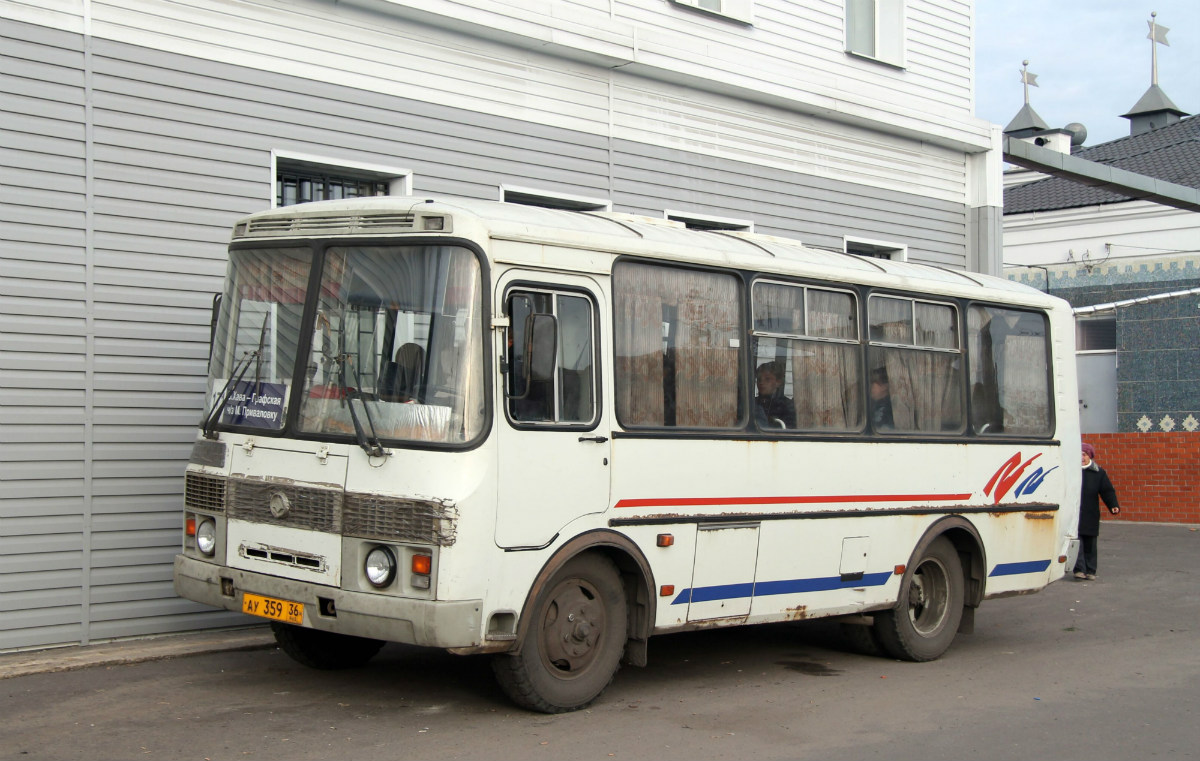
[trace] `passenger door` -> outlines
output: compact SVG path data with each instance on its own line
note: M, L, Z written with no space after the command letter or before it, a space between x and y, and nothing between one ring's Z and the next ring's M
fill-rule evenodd
M590 278L557 275L548 280L544 273L510 272L501 279L496 298L510 324L497 334L497 354L502 360L498 395L498 509L495 537L498 545L505 548L538 547L547 545L566 524L578 516L605 511L609 497L610 428L608 411L602 407L600 351L604 321L598 316L607 312L599 290Z

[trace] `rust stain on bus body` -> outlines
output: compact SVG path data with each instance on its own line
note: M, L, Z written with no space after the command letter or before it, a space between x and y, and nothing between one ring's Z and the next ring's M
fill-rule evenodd
M785 619L792 621L800 621L808 619L807 605L798 605L798 606L787 608L784 612Z

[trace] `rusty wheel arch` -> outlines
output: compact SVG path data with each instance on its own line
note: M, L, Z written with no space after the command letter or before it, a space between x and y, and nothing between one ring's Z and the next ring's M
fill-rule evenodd
M506 652L515 653L520 651L530 624L527 614L548 581L569 560L585 553L596 552L609 558L618 568L625 591L628 611L627 640L623 662L638 666L646 665L648 639L654 627L654 577L648 562L636 544L625 535L606 529L595 529L572 538L553 553L540 570L523 603L519 616L514 647Z
M964 627L960 627L960 631L970 631L971 623L968 618L973 609L979 606L983 599L986 585L986 551L982 540L974 524L962 515L951 515L938 520L928 528L912 552L909 563L922 556L926 549L939 537L945 536L955 547L963 561L963 569L965 584L964 607Z

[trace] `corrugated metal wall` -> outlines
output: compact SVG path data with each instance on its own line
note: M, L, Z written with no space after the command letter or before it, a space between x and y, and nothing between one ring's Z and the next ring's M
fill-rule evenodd
M171 592L171 561L178 547L182 474L200 414L211 294L219 288L229 227L239 215L270 206L272 149L412 168L416 192L494 198L501 182L613 199L615 209L655 214L671 207L755 220L761 232L796 234L809 242L840 247L843 233L905 242L912 258L962 267L967 215L962 204L625 140L195 58L27 23L6 21L0 32L0 171L2 175L0 270L0 650L226 625L243 619L180 601Z
M87 594L91 519L87 495L91 487L89 329L88 263L86 255L87 213L84 49L81 36L36 27L5 26L2 42L0 116L0 325L0 607L0 648L79 640L83 633L82 612Z

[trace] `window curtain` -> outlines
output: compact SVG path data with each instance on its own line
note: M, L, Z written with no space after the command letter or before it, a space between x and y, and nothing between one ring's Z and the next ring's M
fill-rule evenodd
M857 429L862 423L861 385L858 344L843 344L812 341L795 341L792 346L794 375L793 384L798 427L814 429ZM815 336L852 340L857 338L853 317L854 301L848 295L809 289L808 294L808 333Z
M449 260L449 282L445 307L447 315L466 316L463 333L466 342L451 354L455 361L455 389L463 404L453 406L452 429L462 441L469 441L479 434L483 425L486 405L483 361L483 341L480 320L482 316L482 283L478 264L469 252L455 248L443 248L437 250Z
M906 348L875 348L875 352L882 353L884 362L874 361L872 367L884 366L887 372L894 424L897 430L936 432L960 429L962 417L962 404L959 375L961 355ZM936 346L954 346L954 315L953 310L923 313L922 323L918 325L919 341ZM912 333L912 327L901 320L877 324L884 342L907 343Z
M739 337L737 282L730 276L637 264L626 264L617 269L614 279L614 301L616 329L617 413L622 423L629 425L665 425L667 403L674 403L675 425L683 427L731 427L738 421L738 351L733 340ZM664 322L669 322L674 346L674 399L665 397Z
M1031 433L1041 433L1045 431L1050 417L1046 378L1047 374L1045 340L1042 336L1009 335L1003 343L1002 377L1000 381L1003 412L1004 431L1012 434Z
M628 264L619 267L614 274L616 403L618 419L627 426L660 426L664 424L664 344L663 335L664 275L673 274L660 268Z
M739 337L737 283L732 277L695 273L681 273L688 280L685 300L676 306L679 324L676 346L676 422L679 427L730 427L738 422L738 352L733 340Z

